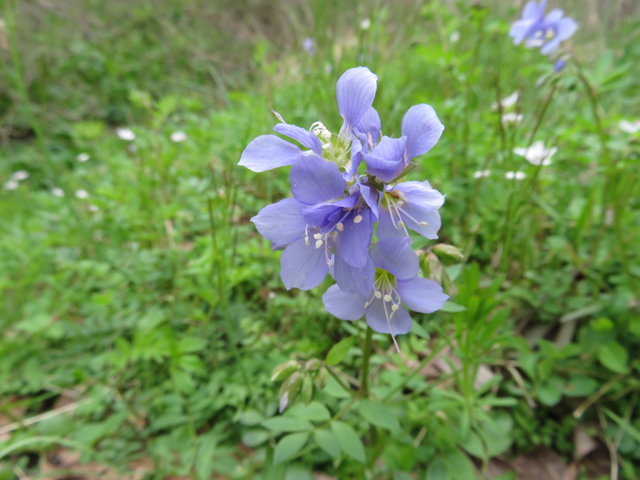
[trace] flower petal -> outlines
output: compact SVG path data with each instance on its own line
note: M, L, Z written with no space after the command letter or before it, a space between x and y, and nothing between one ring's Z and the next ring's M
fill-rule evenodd
M425 104L420 104L410 108L405 115L402 122L402 136L407 136L406 153L406 158L409 160L417 156L428 152L439 140L445 128L439 120L434 109L430 106Z
M293 164L299 155L301 151L299 147L284 140L274 135L262 135L253 140L245 149L238 164L247 168L255 172L261 172L276 168Z
M408 312L401 306L396 312L392 312L390 302L385 303L382 299L375 299L367 310L366 315L367 324L376 332L396 335L408 333L411 329L412 325L412 320ZM392 318L388 318L393 314Z
M367 208L362 208L358 211L354 210L343 222L344 230L338 233L338 237L342 251L342 258L351 266L357 268L364 268L369 257L369 251L372 240L373 232L373 224L371 210ZM362 219L356 223L355 220L359 215Z
M293 165L290 171L290 176L291 190L295 199L302 203L309 205L313 205L342 197L346 186L346 182L343 178L336 164L332 162L326 162L321 158L313 154L311 155L301 155L298 160Z
M551 11L544 17L544 21L546 25L547 26L551 26L556 23L562 18L563 14L563 10L559 9L555 9Z
M363 268L357 268L353 267L346 262L342 256L340 243L336 241L335 248L335 262L333 275L341 290L350 293L359 293L368 298L371 294L373 290L373 284L375 273L375 266L369 258Z
M511 37L514 39L514 44L517 45L521 43L532 31L535 27L535 24L530 20L526 20L522 19L524 20L519 20L513 23L510 28L509 35Z
M337 100L339 112L344 121L339 134L340 137L350 139L353 132L367 111L372 105L375 96L377 85L377 76L365 67L358 67L347 70L338 80L336 88Z
M366 184L359 184L360 190L360 194L371 210L372 214L377 221L378 218L378 192L375 188L370 186Z
M276 244L287 244L299 237L305 232L305 228L307 224L300 210L302 205L293 198L286 198L275 204L269 205L265 207L255 216L251 220L254 224L261 235Z
M380 134L381 124L379 115L375 108L370 107L362 117L358 126L356 129L357 135L364 146L368 144L368 134L370 134L374 144L377 143Z
M396 288L403 304L410 310L423 313L432 313L442 308L449 296L443 293L442 287L437 283L425 278L417 277L404 281L397 281Z
M432 188L428 181L420 182L412 181L397 184L393 190L399 192L400 197L405 203L409 203L418 207L426 211L431 210L437 210L444 204L445 198L440 192Z
M302 290L308 290L316 287L321 284L326 276L328 269L326 260L324 247L316 248L314 242L309 242L310 244L306 245L305 238L302 237L289 245L284 251L281 258L281 278L287 290L294 288L298 288Z
M578 27L578 23L573 19L569 17L560 19L556 26L556 36L562 40L565 40L571 37L576 31Z
M405 212L400 212L403 220L408 228L420 234L429 239L437 239L438 237L437 233L441 227L441 217L437 210L431 211L426 211L418 206L413 204L405 204L401 209ZM425 222L426 226L413 220L416 219L420 222Z
M370 257L376 267L383 269L394 275L397 279L406 280L413 278L418 274L419 268L419 260L417 255L410 246L408 237L400 238L385 238L378 241L371 249Z
M379 240L387 238L392 238L405 237L407 236L403 228L397 227L391 215L385 200L383 200L379 210L379 222L376 231L376 236Z
M367 166L367 173L375 176L382 181L389 182L395 179L402 171L406 166L404 160L407 141L407 137L393 138L384 136L377 146L373 149L371 153L362 153Z
M336 285L332 285L323 296L323 302L327 311L339 319L353 321L362 318L365 314L366 310L364 306L366 299L362 294L351 294L343 291Z
M313 133L300 127L293 125L280 123L275 126L274 130L279 133L295 140L302 144L303 146L312 150L318 156L322 157L322 144L317 136Z

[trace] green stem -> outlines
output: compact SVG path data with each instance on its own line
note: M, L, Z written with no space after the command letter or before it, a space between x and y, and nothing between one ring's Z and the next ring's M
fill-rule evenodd
M360 382L361 382L361 394L362 398L367 398L369 394L368 380L369 370L369 364L371 351L372 341L372 329L367 325L366 330L365 346L362 361L362 370Z

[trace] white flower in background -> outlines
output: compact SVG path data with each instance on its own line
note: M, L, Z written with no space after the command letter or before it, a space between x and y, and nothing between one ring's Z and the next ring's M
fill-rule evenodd
M515 105L519 98L519 91L515 91L514 93L507 97L501 100L500 105L503 110L507 109ZM493 102L491 108L495 111L499 109L498 102Z
M453 32L452 32L449 38L449 41L452 43L457 43L460 39L460 33L459 31L455 31Z
M524 172L519 171L515 172L511 171L509 171L505 173L505 177L510 180L514 180L514 179L519 181L524 179L526 175L525 174Z
M89 195L87 191L82 189L75 191L75 193L76 197L80 199L85 199L89 198Z
M64 195L64 191L60 188L56 187L51 190L51 192L54 196L59 197L63 197Z
M13 180L8 180L4 185L4 189L9 190L14 190L18 188L19 184L19 182L15 180L11 179Z
M276 296L275 292L271 291L268 294L268 298L269 300L273 300Z
M633 134L639 131L640 131L640 120L636 120L632 122L630 122L626 120L623 120L619 122L619 128L623 131L630 134Z
M116 128L116 133L119 138L123 140L129 141L133 141L136 137L135 133L131 130L127 128Z
M131 153L135 153L139 150L138 149L135 145L131 144L128 144L127 146L127 150Z
M522 114L511 113L507 113L502 115L501 119L503 124L507 125L505 124L513 123L517 125L521 122L523 118Z
M512 151L516 154L523 157L533 165L539 166L537 165L547 166L551 164L551 157L557 152L557 148L553 147L549 149L545 149L543 141L537 141L527 149L525 148L516 148Z
M360 28L363 30L369 30L369 29L371 25L371 20L368 18L364 18L360 23Z
M85 152L78 154L76 158L77 161L83 163L89 160L90 157L88 153L83 153Z
M186 140L187 136L185 132L181 131L177 131L172 133L170 137L173 142L182 142Z
M28 172L23 170L20 170L15 172L12 175L12 179L17 181L21 181L26 179L30 176Z
M88 207L91 212L95 212L99 211L99 207L95 205L91 205Z
M473 177L477 179L479 178L488 177L490 174L490 170L481 170L473 173Z

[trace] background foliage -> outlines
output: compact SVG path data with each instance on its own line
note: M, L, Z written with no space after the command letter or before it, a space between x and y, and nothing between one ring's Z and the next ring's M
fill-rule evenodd
M640 24L636 2L555 2L582 23L571 45L573 60L560 74L552 75L552 62L538 53L513 46L506 33L521 7L504 3L402 2L390 7L383 3L222 1L106 2L86 1L3 2L0 32L0 172L3 184L19 169L31 174L15 189L0 190L0 329L0 478L96 476L86 465L99 465L116 478L310 478L313 471L339 478L422 479L528 478L522 459L538 451L540 464L571 469L576 478L637 478L640 467L640 417L637 413L640 279L638 194L640 137L619 130L618 121L640 117ZM462 254L420 244L423 274L442 283L454 302L444 312L415 316L417 327L399 340L404 354L396 355L387 336L374 335L369 399L357 395L364 326L340 321L324 312L319 291L285 291L279 279L279 256L247 220L266 204L279 200L288 191L288 172L281 170L258 175L235 166L245 145L274 126L271 107L293 124L308 125L320 119L331 129L340 124L335 102L335 81L346 68L364 64L379 76L376 103L386 134L399 132L403 113L416 102L433 105L446 129L440 143L422 159L410 178L427 179L446 196L440 242L457 246ZM277 413L283 375L272 382L272 369L290 359L298 377L281 388L304 389L283 416ZM550 166L536 167L510 152L537 139L558 148ZM519 89L522 124L505 126L490 105ZM114 128L126 126L136 133L133 143L119 139ZM316 41L313 57L301 48L307 35ZM506 171L524 171L524 181L506 180ZM170 134L184 130L186 141L172 142ZM81 459L68 462L68 451L81 451ZM488 169L490 176L476 179L473 172Z

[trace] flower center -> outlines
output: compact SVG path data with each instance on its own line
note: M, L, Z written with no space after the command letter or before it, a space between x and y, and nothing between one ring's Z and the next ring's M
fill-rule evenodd
M382 299L383 303L383 307L390 333L397 351L400 352L399 346L395 338L391 324L394 314L400 308L401 298L395 287L396 279L392 274L377 267L375 275L373 292L370 297L366 302L364 306L366 308L376 299Z
M405 202L392 194L385 194L385 198L390 212L392 222L395 228L398 229L402 228L409 239L410 243L412 242L404 221L403 218L407 218L420 225L421 226L428 226L428 222L418 220L412 216L402 208L404 206Z

